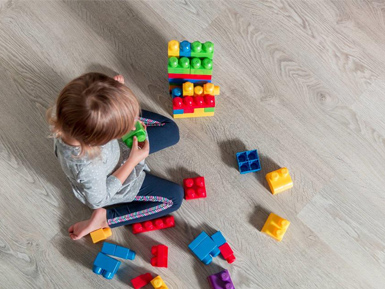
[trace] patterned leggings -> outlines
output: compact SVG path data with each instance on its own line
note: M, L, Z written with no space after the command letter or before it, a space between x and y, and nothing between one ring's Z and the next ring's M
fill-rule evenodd
M184 192L181 186L170 181L146 173L146 177L138 194L132 202L128 203L119 204L107 209L107 222L111 228L135 223L145 221L163 216L177 210L182 204ZM147 131L150 141L150 154L175 144L179 141L179 130L175 122L165 117L155 113L143 110L142 112L141 119L147 126Z

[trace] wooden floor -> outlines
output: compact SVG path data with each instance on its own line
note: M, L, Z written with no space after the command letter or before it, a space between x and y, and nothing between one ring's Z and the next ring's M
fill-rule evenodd
M343 0L177 1L148 0L144 1L0 1L0 197L0 288L130 288L130 278L148 272L161 275L169 287L182 289L209 288L206 277L224 268L229 269L236 288L385 288L385 186L384 173L385 151L385 1ZM138 95L144 108L170 116L172 108L167 89L167 43L170 39L211 41L215 43L213 82L221 86L221 94L217 99L216 115L211 118L178 120L182 139L177 146L150 156L148 162L154 174L181 183L183 178L198 175L206 176L208 199L185 202L175 216L178 225L172 229L134 236L129 227L114 228L112 241L136 250L138 258L124 263L113 280L108 281L92 273L92 263L102 244L92 244L89 238L76 242L70 240L66 232L70 224L90 217L91 211L76 200L52 150L44 115L66 82L85 72L98 71L110 75L123 74L129 87ZM235 251L238 260L231 266L218 256L210 266L203 265L189 252L187 245L202 229L209 233L221 230ZM294 181L294 189L273 197L264 178L266 173L283 166L288 166ZM282 242L277 242L259 232L270 211L290 220L291 225ZM235 152L257 148L261 154L262 172L240 175L236 167ZM160 243L170 247L169 269L155 268L149 264L151 246Z

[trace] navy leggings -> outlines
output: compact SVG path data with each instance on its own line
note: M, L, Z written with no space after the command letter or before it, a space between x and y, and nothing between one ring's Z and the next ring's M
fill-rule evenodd
M145 179L139 192L134 201L127 203L119 204L107 209L107 222L111 228L145 221L163 216L177 210L182 204L184 193L183 188L179 185L170 181L157 177L146 172ZM150 143L150 154L176 144L179 140L179 130L174 121L158 114L144 110L142 110L141 118L147 125L147 131Z

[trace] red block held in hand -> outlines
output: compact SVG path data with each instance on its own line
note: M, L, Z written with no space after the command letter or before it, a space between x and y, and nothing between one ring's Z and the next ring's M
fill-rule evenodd
M206 198L206 193L205 182L204 177L198 177L196 178L190 178L184 179L184 184L185 198L186 200L202 198Z

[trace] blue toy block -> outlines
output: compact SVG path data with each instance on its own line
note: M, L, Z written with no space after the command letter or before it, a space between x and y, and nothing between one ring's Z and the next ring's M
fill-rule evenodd
M178 109L180 110L173 110L173 114L184 114L184 110L182 109Z
M188 246L189 248L198 258L200 260L205 264L207 265L211 263L212 261L212 257L216 257L220 254L220 250L219 249L213 240L204 232L202 232L198 237L193 240Z
M93 272L96 274L101 275L105 278L108 279L112 279L115 274L119 268L121 264L121 262L100 252L97 256L94 262L93 267Z
M182 97L183 96L182 89L178 87L174 88L173 88L171 92L172 98L178 97Z
M237 153L236 156L240 173L243 174L252 172L256 172L261 170L260 160L259 158L258 151L256 150L252 150L250 151L246 151Z
M106 242L104 242L101 252L105 254L110 255L121 258L125 259L134 260L136 255L137 254L133 251L127 248L113 244Z
M191 43L185 40L180 43L180 50L179 54L181 54L178 56L183 57L191 57Z
M212 240L215 242L218 247L222 246L223 245L227 242L226 240L220 231L217 231L216 233L211 236Z
M186 82L190 82L198 85L202 85L206 83L211 83L211 80L207 80L193 79L189 79L173 78L169 78L169 83L178 84L176 85L182 84Z

